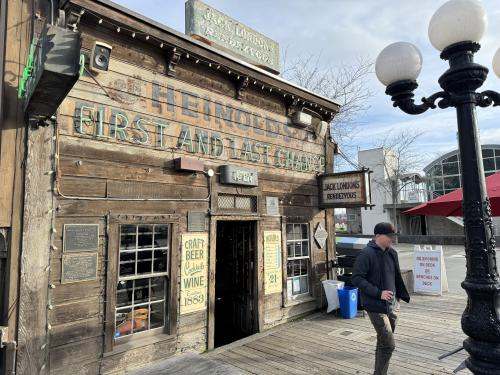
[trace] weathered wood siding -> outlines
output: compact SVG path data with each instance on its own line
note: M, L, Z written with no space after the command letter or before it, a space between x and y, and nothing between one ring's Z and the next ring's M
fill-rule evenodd
M95 76L101 87L87 73L80 79L58 110L58 185L55 250L51 254L50 283L56 287L50 290L50 371L54 374L81 374L116 373L178 352L207 350L209 310L185 315L178 315L176 341L149 340L129 346L117 344L112 352L105 352L106 300L115 296L106 296L110 239L108 235L108 214L149 215L176 214L179 218L177 223L179 234L187 231L187 211L207 211L215 208L214 214L220 214L214 202L188 200L206 198L210 192L206 175L173 171L173 159L183 156L203 160L207 168L216 169L221 164L231 164L254 168L258 171L259 187L221 186L217 180L212 181L213 199L220 193L257 195L260 230L282 230L286 222L309 223L311 242L311 300L302 303L286 301L286 292L264 296L262 273L259 277L260 331L317 308L321 291L320 282L326 275L326 249L319 249L312 236L318 223L326 224L325 212L318 209L318 190L316 174L325 171L325 140L317 138L309 131L291 126L281 94L262 91L260 87L250 85L243 101L235 99L234 78L190 60L182 60L176 69L176 78L168 77L165 56L158 50L138 43L132 44L121 36L96 26L82 24L83 48L88 51L95 39L113 45L110 71ZM62 226L69 223L99 223L98 277L95 281L61 284ZM283 202L280 206L280 216L266 216L265 196L279 197ZM178 198L187 201L132 201L138 198L145 199ZM259 254L259 272L263 272L263 254ZM286 280L286 265L284 261L284 285ZM180 288L180 276L174 282ZM224 142L224 153L220 147L220 141ZM264 238L259 238L260 249ZM178 262L171 267L180 267Z

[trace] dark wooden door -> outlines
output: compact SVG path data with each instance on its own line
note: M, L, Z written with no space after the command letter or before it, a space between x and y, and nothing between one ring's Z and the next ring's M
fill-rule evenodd
M254 325L255 311L255 262L256 256L255 223L251 222L219 222L217 229L216 261L215 308L215 347L220 346L250 335L255 331Z

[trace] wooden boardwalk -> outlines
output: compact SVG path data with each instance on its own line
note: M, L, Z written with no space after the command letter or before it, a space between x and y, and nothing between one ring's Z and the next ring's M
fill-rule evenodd
M374 352L376 338L368 316L345 320L330 314L318 313L294 322L283 325L207 353L203 357L222 362L235 367L245 374L373 374ZM466 357L466 353L462 351L441 361L436 358L460 346L465 336L460 329L460 320L466 301L464 296L446 295L442 297L413 295L411 305L402 303L400 319L396 332L396 350L393 355L389 374L397 375L450 374ZM467 369L458 374L472 374Z

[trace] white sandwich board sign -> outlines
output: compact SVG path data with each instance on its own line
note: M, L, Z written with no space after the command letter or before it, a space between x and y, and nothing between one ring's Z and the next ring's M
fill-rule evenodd
M448 292L448 284L444 259L442 246L422 245L424 246L415 245L414 250L414 267L413 271L414 275L414 290L416 293L420 293L440 295L444 292Z

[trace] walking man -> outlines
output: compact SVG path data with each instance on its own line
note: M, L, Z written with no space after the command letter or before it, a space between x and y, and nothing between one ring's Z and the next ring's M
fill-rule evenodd
M352 283L360 289L362 302L365 309L377 334L377 341L375 357L375 368L374 375L387 375L390 359L395 348L394 333L399 312L399 299L409 303L410 297L402 278L399 265L398 254L391 246L395 237L395 229L391 223L378 223L374 229L374 237L358 255L355 261L352 278Z

